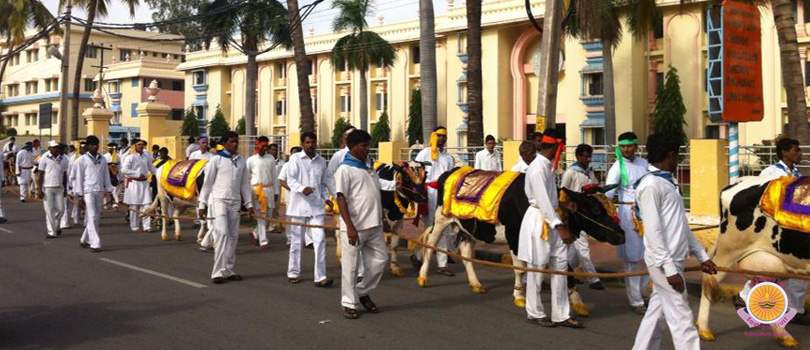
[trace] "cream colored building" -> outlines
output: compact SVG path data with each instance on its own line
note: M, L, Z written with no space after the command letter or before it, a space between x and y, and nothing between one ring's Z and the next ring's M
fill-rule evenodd
M617 133L633 130L645 140L658 89L669 65L679 69L682 92L687 109L688 135L692 138L726 138L726 125L711 123L706 116L707 96L705 86L706 48L705 12L707 1L681 6L679 0L658 0L664 14L643 40L625 33L613 56L616 95ZM541 34L528 24L523 0L484 1L482 15L484 133L511 139L524 139L532 129L535 117ZM604 139L604 112L601 44L568 37L562 46L557 113L558 127L564 128L570 145L580 143L602 144L616 142ZM392 141L405 141L409 100L413 90L419 86L420 69L418 49L419 20L387 24L378 16L379 22L369 28L387 39L396 49L397 61L390 69L372 68L369 74L369 118L372 125L385 109L391 118ZM194 106L199 115L209 119L218 105L232 126L244 116L245 56L234 49L223 55L218 46L209 50L189 53L178 69L184 71L189 92L185 97L185 106ZM449 127L449 146L464 146L466 141L466 96L465 9L451 2L448 12L436 17L439 124ZM331 49L344 32L313 35L311 29L304 40L312 66L310 81L320 138L328 137L336 118L343 117L357 125L359 118L359 74L333 68L328 60ZM297 135L299 128L296 67L290 51L277 49L259 56L258 104L257 125L261 134ZM754 144L780 133L784 125L786 104L781 82L778 42L770 9L761 8L765 117L764 121L741 125L741 144ZM796 5L797 22L802 58L807 59L806 50L810 44L803 1ZM544 14L544 1L531 1L534 15Z

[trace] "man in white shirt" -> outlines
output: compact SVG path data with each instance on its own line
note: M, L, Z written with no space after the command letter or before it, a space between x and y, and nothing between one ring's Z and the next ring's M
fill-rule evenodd
M11 156L15 154L19 149L18 145L16 143L16 139L15 137L11 137L8 143L6 143L3 147L3 154L4 160L6 160Z
M593 150L592 146L585 144L579 144L575 150L576 162L566 169L562 177L561 183L561 187L578 192L582 192L584 186L598 184L594 171L590 166ZM585 232L579 232L579 238L569 247L568 256L568 261L570 266L575 269L581 265L585 273L597 273L590 256L588 236ZM591 289L602 290L605 288L598 277L588 277L587 280Z
M445 127L439 126L434 131L431 136L430 147L424 149L419 152L415 159L418 162L424 162L430 164L426 168L426 183L430 183L437 182L440 176L446 172L452 170L455 166L455 159L445 151L445 147L447 139L447 131ZM428 215L422 217L426 226L432 226L435 218L435 214L439 200L437 189L428 186ZM448 255L436 251L438 266L437 274L453 277L455 275L446 268L448 261ZM448 229L443 234L436 246L445 250L455 250L450 248L452 244L453 231ZM412 260L416 260L421 259L421 249L419 249L416 256L411 257Z
M207 137L200 137L198 140L199 149L191 153L189 157L190 160L203 160L208 161L214 157L215 155L213 151L210 147L209 140ZM201 251L213 251L213 246L212 246L214 237L213 235L214 225L213 220L206 220L206 222L200 221L195 221L195 225L199 225L206 224L207 231L202 240L199 241ZM208 207L208 213L204 216L209 217L213 217L213 213L211 211L211 206Z
M339 168L347 154L349 154L349 149L347 143L347 138L350 133L356 130L353 126L350 126L343 132L340 145L341 149L336 152L329 161L328 168L329 172L335 175L338 168Z
M120 192L120 181L122 180L121 165L120 157L118 153L117 146L113 141L107 144L107 151L104 155L111 173L111 182L113 186L112 198L113 200L113 208L117 208L120 200L119 194Z
M605 194L610 199L618 194L619 200L622 204L618 205L618 212L620 219L620 225L625 233L625 244L617 246L617 255L624 263L626 272L644 270L644 244L639 232L633 223L633 206L627 203L635 203L636 199L635 190L632 185L642 176L648 172L648 162L640 157L636 156L638 145L638 137L632 132L625 132L618 137L619 142L616 154L617 161L609 169L605 185L614 185L619 187L609 191ZM639 314L644 314L646 309L642 293L645 289L649 280L648 276L625 277L626 290L629 302L634 311Z
M375 289L381 278L387 259L386 247L382 235L382 207L379 181L376 171L367 164L371 137L366 131L356 130L347 135L347 144L350 151L340 165L335 176L336 184L336 195L341 218L340 227L342 244L341 271L342 269L341 298L345 319L358 319L357 305L362 304L369 313L378 313L379 309L368 294ZM363 280L358 284L358 263L363 265L365 273Z
M224 149L209 161L205 168L205 179L199 198L199 209L197 213L201 216L206 215L205 206L212 207L215 228L213 232L215 244L213 272L211 276L213 283L220 284L229 281L241 281L242 277L233 271L236 258L236 248L238 240L240 213L242 203L248 208L250 217L255 216L250 185L250 175L246 165L245 159L238 154L239 136L234 132L228 132L224 138Z
M530 206L523 218L519 235L518 258L534 268L548 268L560 271L567 271L568 267L566 244L572 243L576 237L570 233L557 214L559 203L555 176L553 170L557 152L564 147L564 142L559 132L554 129L546 129L543 136L539 155L532 162L526 172L525 190ZM561 326L575 328L583 328L582 323L570 317L570 303L568 297L567 278L562 275L551 275L551 302L552 310L550 319L545 312L540 295L543 277L543 273L527 272L526 310L529 321L545 327Z
M153 164L154 159L150 154L144 151L146 144L145 140L140 140L133 145L134 149L124 160L121 173L123 174L125 181L125 186L124 203L130 207L129 219L130 227L133 232L151 232L151 217L139 214L139 212L143 212L152 202L152 194L148 179L149 174L156 174L157 172Z
M535 146L532 142L526 141L522 141L519 147L519 151L520 159L517 164L510 169L510 170L514 172L525 173L528 168L528 164L531 164L538 155L537 150Z
M289 162L283 162L278 173L278 188L282 188L287 191L288 195L287 202L289 202L289 196L290 190L286 180L287 180L286 171ZM281 227L285 230L287 240L286 246L289 248L291 244L291 239L290 226L285 227ZM311 233L307 229L305 236L305 245L311 245L312 243ZM296 146L291 148L290 153L290 158L293 155L302 151L301 147Z
M34 166L33 144L31 142L27 142L22 149L17 152L16 156L15 171L17 176L20 192L20 201L25 202L26 197L30 195L29 192L33 190L32 181L32 170Z
M285 162L280 158L278 150L278 144L274 143L270 143L268 150L268 154L273 157L276 163L276 180L274 184L274 193L275 195L273 199L274 205L272 211L272 217L279 217L280 213L279 212L280 202L281 188L280 183L278 177L280 174L282 166ZM270 232L281 233L280 224L274 222L268 225L268 231Z
M291 156L286 168L286 181L290 190L287 201L287 215L290 221L300 223L315 225L324 225L325 205L333 205L328 199L328 193L335 193L333 174L328 171L326 161L316 153L317 138L313 132L304 132L301 137L303 151ZM315 256L315 274L314 281L316 287L329 287L334 281L326 277L326 261L324 232L323 228L309 228L313 241ZM299 283L301 251L304 233L308 228L291 224L290 230L291 240L288 271L288 279L290 283Z
M74 194L74 190L76 181L75 164L87 151L86 142L87 141L83 140L79 142L79 149L74 151L72 155L68 159L68 169L67 194L77 200ZM66 214L63 217L61 224L61 229L69 229L75 224L80 224L80 208L76 205L74 205L66 196L65 201Z
M663 330L668 327L672 336L675 349L700 349L698 334L690 307L683 274L684 262L690 252L701 262L703 273L716 274L716 267L692 233L685 215L682 195L671 173L677 169L679 153L679 142L670 135L654 134L648 137L647 148L649 160L652 164L649 168L650 172L635 182L639 213L644 226L643 242L646 248L644 259L654 285L648 309L640 325L635 339L634 350L655 350L659 348Z
M247 167L250 174L250 179L253 190L253 207L260 215L265 216L271 215L274 205L275 189L274 185L277 177L275 159L267 153L269 146L265 143L259 145L258 153L247 159ZM269 242L267 236L267 221L262 219L257 219L257 226L251 234L251 241L257 241L257 244L263 249L270 249Z
M63 155L59 144L55 141L51 140L49 143L49 151L40 160L38 168L43 174L39 179L38 195L45 200L43 202L46 215L47 239L54 238L62 233L60 223L65 210L64 203L65 191L67 180L68 161Z
M186 159L190 159L190 154L200 149L200 147L193 136L192 136L188 138L189 146L186 147L185 153Z
M34 139L32 142L32 147L31 151L33 158L33 164L34 168L32 170L32 177L30 182L29 193L34 194L39 194L39 184L35 179L33 175L37 171L39 162L41 155L47 152L41 148L41 144L39 139Z
M485 139L485 149L478 152L475 157L475 169L478 169L488 171L502 171L501 158L500 152L495 150L496 142L495 138L491 135L487 135Z
M101 252L101 246L99 232L99 221L105 194L112 191L106 159L99 152L99 139L95 136L91 135L86 138L87 152L78 159L73 166L75 179L74 188L74 197L79 201L78 206L85 211L86 226L80 241L80 246L84 248L91 248L91 252Z

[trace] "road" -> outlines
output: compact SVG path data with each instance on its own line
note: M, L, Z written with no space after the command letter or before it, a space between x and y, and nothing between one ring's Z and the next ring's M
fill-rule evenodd
M329 241L328 275L337 281L332 288L320 289L312 286L312 250L304 251L302 284L290 285L286 279L287 255L283 235L271 235L272 249L265 251L249 244L246 234L242 234L237 252L236 271L244 276L245 281L214 285L209 282L213 254L198 251L191 230L183 231L187 239L181 242L161 242L158 233L131 233L119 213L105 212L101 222L103 253L93 253L79 247L80 228L69 229L57 239L45 240L44 212L40 202L19 203L10 193L1 195L9 222L0 225L0 349L433 349L630 349L641 317L630 312L623 289L581 290L591 313L583 330L547 329L525 322L525 312L511 304L512 273L479 266L477 271L488 292L479 296L468 291L462 265L452 265L457 277L431 276L429 289L416 286L415 271L406 266L407 278L385 276L373 297L383 312L373 315L361 312L360 320L343 320L340 304L339 267L334 258L334 240ZM746 337L746 327L727 302L714 307L711 321L719 342L702 344L703 349L778 349L777 343L769 337ZM810 344L810 333L806 327L791 325L787 326L800 343ZM673 349L668 333L664 339L662 349ZM697 309L698 299L692 296L693 311ZM543 294L548 307L548 293Z

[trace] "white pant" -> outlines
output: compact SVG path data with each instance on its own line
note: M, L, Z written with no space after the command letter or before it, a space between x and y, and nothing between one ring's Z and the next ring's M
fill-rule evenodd
M235 201L222 199L212 199L211 204L214 220L215 229L213 233L215 246L214 255L214 263L211 278L221 277L226 278L235 274L233 270L236 259L236 249L238 240L239 224L239 211L241 204L239 201Z
M149 206L147 203L142 205L129 205L130 209L133 209L129 213L129 221L130 227L132 231L136 231L140 229L141 225L139 225L139 216L142 225L143 230L147 231L151 230L151 216L142 215L135 211L143 212L146 211Z
M18 177L18 180L20 192L20 199L25 199L29 192L33 187L28 187L31 181L32 171L31 169L20 169L20 173Z
M73 204L69 201L68 201L67 197L63 196L61 200L62 200L65 211L61 219L60 228L63 229L70 227L71 223L71 215L73 211Z
M44 208L46 215L46 220L47 234L50 236L56 236L56 231L60 229L60 223L64 213L64 189L61 187L43 187L44 199Z
M91 248L99 248L101 247L99 235L99 222L102 206L103 205L105 192L88 192L90 193L85 193L83 198L86 205L85 216L86 226L80 241L82 243L86 243L90 244Z
M681 350L700 349L697 330L694 324L694 318L688 302L688 296L685 289L681 294L674 290L669 284L662 268L651 266L648 270L654 285L653 290L648 308L642 321L635 339L634 350L654 350L659 348L662 334L668 326L673 340L675 349ZM683 262L675 262L682 277Z
M0 218L5 218L5 213L2 207L2 198L0 198ZM2 166L0 166L0 171L2 171ZM0 186L0 190L2 187L3 186Z
M572 269L576 269L580 264L586 273L595 273L596 270L590 256L588 236L582 231L579 238L568 248L568 262ZM586 281L590 284L596 283L600 281L598 277L588 277Z
M634 307L644 307L643 292L645 290L650 278L647 276L633 276L631 277L625 277L626 289L627 296L631 306ZM645 269L641 262L625 262L625 272L639 271Z
M272 212L273 204L273 196L271 188L265 188L264 190L267 200L266 207L262 209L259 199L254 197L253 200L253 206L257 214L264 216L270 216ZM267 227L268 223L267 220L257 219L257 227L253 230L252 235L257 238L262 246L269 244L267 236Z
M421 218L426 227L433 225L435 218L435 213L438 206L438 201L443 199L438 199L438 191L432 188L428 188L428 215ZM444 231L438 241L436 247L449 251L456 252L457 248L452 241L455 237L455 235L449 225ZM445 268L448 261L448 257L446 254L436 251L436 257L439 268ZM418 249L416 254L420 261L422 259L422 253L423 249Z
M119 197L120 187L120 183L118 186L114 186L112 191L111 193L113 200L114 203L117 204L119 203Z
M214 235L215 227L213 219L208 219L200 222L206 226L206 232L203 238L201 244L200 242L201 247L209 248L212 247L214 240ZM211 204L207 208L205 217L212 218L215 217L214 216Z
M556 231L550 229L548 240L537 239L532 241L535 252L533 256L540 256L544 251L548 251L549 256L546 262L538 261L527 263L527 266L535 268L549 268L561 271L567 271L568 266L566 245L562 241ZM551 283L551 301L552 311L551 318L552 322L562 322L570 318L570 303L568 297L567 278L563 275L553 275L550 277ZM527 314L530 319L540 319L546 317L541 297L543 273L527 272L526 308Z
M360 240L356 246L349 244L347 232L340 232L340 237L342 244L341 270L342 274L341 291L341 303L343 307L356 309L359 304L359 297L366 296L378 285L388 259L385 243L382 234L382 226L357 232ZM364 267L365 275L361 282L357 284L358 270L358 265Z
M316 283L326 279L326 269L325 234L323 228L307 228L297 225L289 224L288 226L291 237L288 270L287 274L289 278L298 278L301 273L300 263L302 247L306 230L311 233L314 247L315 258L314 279ZM289 216L290 222L295 222L316 225L323 225L324 221L324 216L305 217Z

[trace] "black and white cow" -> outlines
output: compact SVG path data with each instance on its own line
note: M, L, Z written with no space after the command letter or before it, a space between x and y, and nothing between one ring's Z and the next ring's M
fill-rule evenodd
M721 193L720 204L721 215L720 232L715 246L710 255L718 267L731 267L736 264L742 269L775 272L786 272L802 274L810 274L810 233L782 228L773 220L762 212L759 206L762 197L772 178L744 177L741 181L724 189ZM698 326L700 338L706 341L714 341L715 337L709 327L709 314L711 303L718 290L718 284L727 274L719 271L716 276L703 274L702 294L698 318ZM799 344L784 328L774 328L774 334L783 334L776 338L783 347L798 348Z

